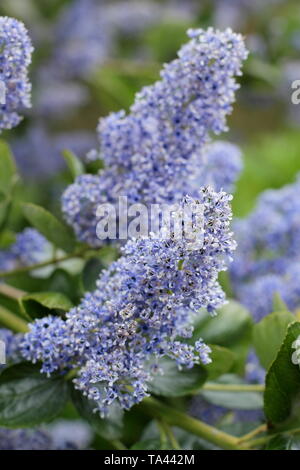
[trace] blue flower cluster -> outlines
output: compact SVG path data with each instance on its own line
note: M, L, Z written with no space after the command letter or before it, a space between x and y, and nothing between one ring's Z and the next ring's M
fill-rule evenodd
M230 271L234 290L239 300L247 306L257 320L272 312L272 305L275 294L279 295L291 310L297 309L300 305L300 289L299 285L300 265L299 253L300 233L300 202L299 198L300 178L298 177L297 181L278 190L268 190L261 195L256 208L247 218L235 222L234 229L238 243L238 249Z
M91 440L92 434L90 428L84 422L77 420L79 421L59 421L48 427L37 429L8 429L0 428L0 450L77 450L87 448Z
M30 228L26 228L16 236L16 241L6 250L0 251L0 271L5 272L24 266L28 266L45 261L51 257L52 249L51 245L37 230Z
M55 316L38 320L30 325L30 332L26 334L22 347L22 352L25 358L34 362L43 361L42 372L50 373L56 370L80 369L74 384L89 398L95 400L97 409L104 415L108 408L116 399L125 410L140 401L147 395L148 383L159 368L158 361L160 357L167 356L174 359L179 366L191 367L198 362L208 363L210 350L200 339L193 347L179 338L189 338L193 333L191 314L191 309L197 311L203 307L212 313L224 303L224 294L218 282L218 272L225 270L235 247L230 230L231 211L229 203L232 197L223 192L217 193L208 188L202 188L197 200L187 197L181 203L182 210L194 210L200 203L203 208L203 218L201 226L184 224L184 237L176 238L172 230L168 237L154 236L128 241L123 250L123 256L102 273L95 292L86 295L80 305L69 312L65 321Z
M104 202L114 203L119 196L127 196L129 203L141 202L145 204L170 203L177 202L187 194L193 195L194 175L202 172L203 165L209 167L206 162L205 149L211 132L217 134L226 130L226 116L231 112L235 94L238 86L234 77L240 74L241 62L248 56L241 36L234 33L230 30L222 32L211 29L205 30L189 30L190 41L180 49L177 59L166 65L161 73L161 80L139 92L128 116L124 111L113 113L100 121L98 129L100 144L100 151L90 153L91 158L101 158L107 168L98 175L83 175L63 193L62 208L68 223L73 227L78 238L95 247L101 243L96 236L96 210L98 205ZM239 167L237 152L230 147L223 151L217 151L214 147L211 152L215 154L211 177L205 175L197 181L200 187L209 180L227 187L235 180ZM216 175L221 153L224 159L219 172L224 174L225 162L233 155L233 161L226 170L223 181Z
M33 49L28 33L23 23L15 19L6 17L0 17L0 76L1 92L0 117L0 132L4 129L10 129L18 125L22 118L19 113L31 106L31 85L28 79L28 68L31 62L31 58Z

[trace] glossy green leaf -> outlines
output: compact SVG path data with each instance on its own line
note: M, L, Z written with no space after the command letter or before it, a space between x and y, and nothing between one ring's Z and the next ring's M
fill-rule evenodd
M201 394L206 400L215 405L221 406L229 409L233 409L254 410L259 409L263 407L263 398L261 393L257 392L233 391L214 391L202 390ZM237 376L232 374L226 374L214 382L217 384L244 384L245 382Z
M207 371L208 375L208 379L211 380L215 379L224 374L228 373L231 369L235 361L235 354L230 350L220 346L216 345L209 345L212 351L210 355L212 362L204 367Z
M270 365L275 358L286 335L287 329L290 323L295 321L295 317L288 311L282 311L278 312L275 312L265 317L258 323L253 326L253 343L258 357L262 365L266 369L268 369Z
M164 358L159 361L159 365L163 372L163 374L158 374L154 377L153 381L149 382L148 388L153 394L170 397L178 397L188 395L200 389L207 377L207 373L204 367L200 366L195 366L191 369L187 369L179 370L175 361L167 358Z
M85 172L84 166L81 160L72 152L68 150L64 150L62 153L65 160L67 164L71 174L74 180Z
M4 370L0 377L0 426L15 428L36 426L52 420L57 416L65 405L68 399L68 390L67 383L60 377L55 376L48 378L39 372L39 366L26 363L22 363L10 367Z
M63 249L64 251L69 252L73 251L75 247L75 240L68 227L61 222L53 215L49 212L43 208L34 204L30 203L24 203L22 207L24 215L31 224L42 234L51 242L56 246Z
M252 321L250 314L242 305L235 301L232 300L218 311L218 315L215 317L205 316L206 321L202 321L195 333L204 339L205 343L217 344L222 346L226 346L239 339L242 333L251 325Z
M98 279L101 272L105 267L103 263L100 258L94 257L87 261L82 273L82 281L83 287L85 291L93 291L96 287L96 282Z
M99 412L94 412L96 404L92 401L83 396L82 393L72 388L71 397L72 395L72 400L79 414L90 424L97 434L104 438L108 440L112 440L121 438L123 430L123 417L124 413L120 406L116 404L111 405L109 414L106 418L102 419L99 414Z
M293 342L297 339L300 334L300 323L294 321L288 328L286 336L277 355L268 372L266 378L266 387L264 395L264 406L265 414L269 422L273 424L281 423L289 418L291 415L293 407L297 404L300 391L300 370L299 366L292 363L292 355L294 351L292 347Z
M73 306L73 305L69 298L63 294L58 292L40 292L36 293L31 293L24 296L20 301L26 313L28 313L32 318L44 316L46 314L42 306L49 310L56 310L69 311Z

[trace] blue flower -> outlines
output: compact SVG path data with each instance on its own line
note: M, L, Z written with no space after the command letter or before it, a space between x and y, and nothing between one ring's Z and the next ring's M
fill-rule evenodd
M76 182L67 189L62 200L62 207L66 220L74 229L78 239L93 246L99 246L102 242L96 237L96 209L99 204L105 202L116 203L118 196L127 196L129 204L138 202L148 205L153 204L178 202L187 194L196 195L194 178L195 174L200 174L197 190L211 179L213 184L229 187L235 179L240 167L238 152L229 147L221 152L215 147L207 152L212 156L213 172L209 167L205 152L210 133L218 134L226 130L226 116L231 112L235 94L238 86L234 77L241 74L241 63L247 56L242 37L229 30L222 32L210 30L189 30L190 41L180 49L177 59L166 65L161 73L161 80L150 86L144 88L137 95L128 115L123 110L100 120L98 131L100 143L99 157L104 161L106 169L98 175L79 177ZM220 159L224 159L219 171L223 176L217 176L217 164ZM228 162L229 168L224 171L224 167ZM95 159L95 151L91 156Z
M51 258L53 249L51 244L36 230L31 228L25 228L23 231L16 235L16 241L6 250L0 250L0 271L9 271L24 266L28 266L40 263Z
M288 185L278 190L267 190L260 196L257 206L247 218L235 222L234 229L238 243L238 249L231 267L231 275L234 290L239 300L247 306L257 320L272 312L274 295L278 293L291 310L297 309L300 304L299 276L300 272L299 246L300 240L300 203L299 198L300 178L294 184Z
M5 93L5 104L0 103L0 132L4 129L10 129L18 125L22 118L20 114L24 109L31 107L31 85L28 79L28 68L31 62L31 58L33 49L28 33L23 23L15 19L6 17L0 17L0 83L4 85Z
M149 238L141 238L128 241L123 250L123 256L100 275L95 292L86 295L80 305L69 312L66 321L55 317L37 320L30 327L30 332L26 334L22 347L23 356L30 361L43 361L42 371L48 373L58 369L67 370L71 367L80 369L74 382L77 388L96 403L95 407L105 414L110 404L117 400L123 408L127 409L148 395L148 383L152 378L153 365L161 356L168 356L176 361L179 367L191 367L198 362L209 363L210 349L200 340L193 346L179 339L192 336L191 309L197 312L202 307L212 312L224 303L224 294L218 283L218 273L226 268L235 247L230 230L231 211L229 204L231 197L222 192L216 194L212 189L202 188L196 201L187 197L182 202L182 208L191 208L200 203L204 208L203 223L193 234L196 238L191 249L191 237L187 226L183 238L177 238L172 231L167 239L154 235Z

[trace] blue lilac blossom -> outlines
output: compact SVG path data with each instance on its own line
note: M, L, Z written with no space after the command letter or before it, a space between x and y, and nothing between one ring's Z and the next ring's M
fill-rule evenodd
M18 125L22 118L20 114L25 108L31 107L31 85L28 79L28 68L31 62L31 58L33 49L28 33L23 23L12 18L4 17L0 17L0 82L4 87L5 94L4 105L1 100L0 109L0 132L5 129L10 129Z
M30 228L23 229L23 231L16 235L16 241L6 250L0 251L0 271L9 271L24 266L28 266L45 261L51 257L52 249L51 245L37 230Z
M139 202L146 204L178 202L181 198L190 192L195 172L205 165L203 149L209 140L210 133L218 134L226 129L226 116L231 112L235 94L238 86L234 77L241 74L241 63L247 56L242 37L229 30L223 32L210 30L189 30L190 41L180 49L177 59L166 65L161 73L161 80L150 86L144 88L137 95L128 115L123 111L113 113L100 121L98 129L100 144L99 156L104 162L106 169L99 174L92 177L83 175L65 191L62 201L62 207L66 220L74 229L79 239L93 246L97 246L102 243L96 238L96 210L98 205L104 202L115 202L119 196L127 196L129 204ZM204 185L199 180L199 187ZM95 158L95 151L91 156Z
M278 293L291 310L296 310L300 304L299 276L300 272L299 246L300 240L300 202L299 198L300 184L300 177L297 181L278 190L269 190L260 195L256 209L246 218L235 222L234 229L238 243L238 249L230 271L234 290L239 300L247 306L253 314L257 321L267 314L271 313L274 295Z
M96 403L95 407L104 415L108 407L116 400L125 410L142 400L148 393L148 383L159 368L157 362L160 357L167 356L175 360L179 367L191 367L198 362L208 363L210 349L200 340L193 346L179 339L192 336L191 309L198 312L201 307L212 313L225 302L224 294L218 282L218 275L221 270L225 270L235 247L230 230L231 212L229 202L232 197L223 192L217 193L208 188L202 188L196 201L188 197L182 201L182 210L190 209L201 204L204 210L203 224L194 231L185 224L185 237L178 239L172 232L165 238L154 236L128 241L123 250L123 256L102 273L95 292L87 294L80 305L68 313L66 321L56 317L50 317L36 321L30 325L30 331L26 336L21 350L25 358L34 362L43 361L42 371L48 374L58 369L66 370L79 367L78 377L74 381L77 388Z

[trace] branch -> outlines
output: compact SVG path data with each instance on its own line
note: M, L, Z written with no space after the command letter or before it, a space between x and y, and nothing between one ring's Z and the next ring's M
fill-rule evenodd
M0 323L4 326L12 330L17 333L24 333L28 332L28 327L27 323L15 314L11 312L5 308L1 306L0 307Z
M139 405L142 411L149 415L158 419L162 419L169 424L180 428L210 442L223 449L234 450L240 450L244 448L239 445L239 439L204 423L179 411L175 410L152 398L145 398L141 404Z
M261 384L223 384L213 383L207 382L202 388L203 390L212 391L244 392L264 392L265 388L265 386Z

